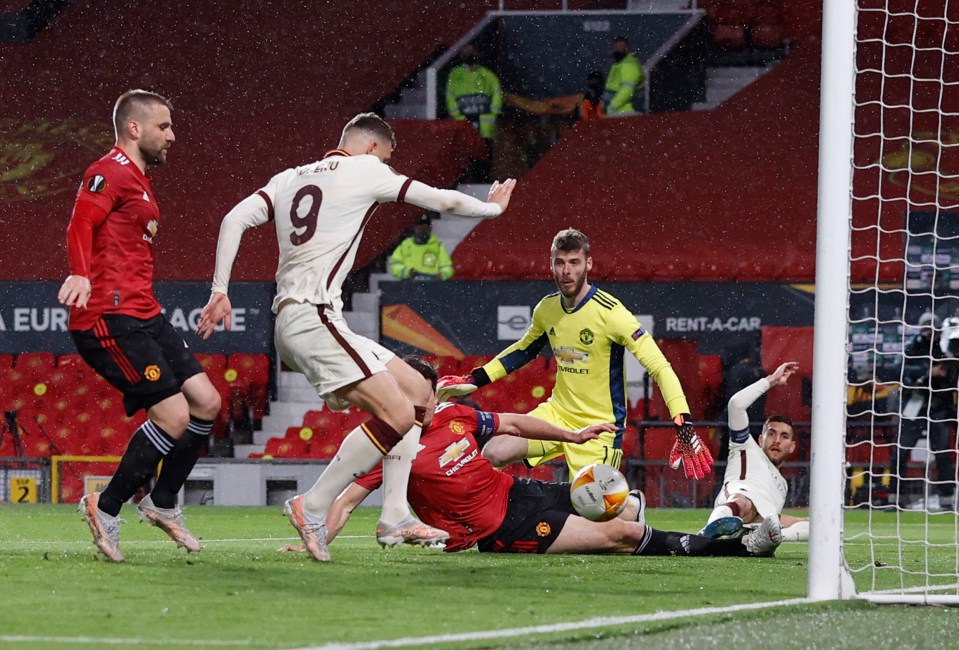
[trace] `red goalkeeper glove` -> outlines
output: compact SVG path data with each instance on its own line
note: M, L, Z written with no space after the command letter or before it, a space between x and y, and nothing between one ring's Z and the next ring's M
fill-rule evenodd
M452 397L457 397L471 394L478 389L474 379L471 375L456 376L452 375L448 375L438 379L436 388L438 402L448 401Z
M680 414L673 419L677 437L671 451L669 461L672 468L677 470L682 463L686 477L690 479L702 479L710 473L714 461L708 449L694 430L690 414Z

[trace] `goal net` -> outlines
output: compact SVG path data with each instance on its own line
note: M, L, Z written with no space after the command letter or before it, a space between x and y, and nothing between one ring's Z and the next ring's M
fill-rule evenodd
M851 215L847 253L845 460L845 485L841 554L859 597L877 601L959 603L959 521L957 517L956 425L959 378L959 0L859 0L856 4L852 95L851 190L844 207ZM829 33L824 31L824 67L834 63L827 59Z

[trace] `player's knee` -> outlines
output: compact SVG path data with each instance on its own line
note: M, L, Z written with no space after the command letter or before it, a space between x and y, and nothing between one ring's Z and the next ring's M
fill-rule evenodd
M171 405L167 408L158 409L156 408L150 410L150 418L153 422L174 439L179 439L186 430L189 423L190 415L189 410L184 402L181 409L178 405Z
M222 406L222 399L219 393L215 389L206 396L206 398L196 414L200 418L208 420L215 420L220 411Z

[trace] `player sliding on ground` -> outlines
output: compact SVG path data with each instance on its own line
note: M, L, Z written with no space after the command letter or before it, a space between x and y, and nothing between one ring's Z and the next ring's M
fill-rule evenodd
M408 496L411 505L424 521L450 532L446 551L461 551L475 546L483 552L532 553L611 553L645 555L720 556L771 556L781 540L778 516L769 517L758 529L739 539L712 539L690 534L656 530L645 524L645 498L639 490L630 493L627 506L619 518L600 523L576 515L570 497L570 485L517 478L494 468L478 451L493 437L505 434L532 439L581 444L615 428L609 424L593 425L578 431L565 430L528 415L490 413L447 402L430 411L421 440L422 447L413 463ZM381 483L382 471L378 468L353 482L335 502L328 515L329 541L342 528L354 508ZM407 363L436 385L436 371L422 360L407 359Z
M681 463L688 478L701 479L711 472L712 456L693 428L687 402L678 377L652 337L620 301L588 282L588 273L592 267L589 239L581 232L570 227L556 234L551 245L550 262L558 292L544 297L534 309L531 324L521 339L498 354L492 361L463 377L447 376L439 381L440 399L468 394L519 369L534 359L544 346L549 346L557 363L556 383L551 397L530 412L531 416L564 428L577 429L594 422L613 422L617 429L583 445L505 436L492 441L483 452L495 465L500 466L522 460L530 468L564 455L572 477L585 465L599 462L619 468L622 457L622 441L627 411L624 353L634 354L659 387L676 429L677 439L670 456L670 464L675 470Z
M487 203L453 190L439 190L396 173L388 164L396 144L391 126L371 112L355 116L344 128L338 149L328 153L323 160L278 173L262 188L239 203L224 217L219 234L212 296L201 314L197 332L207 339L221 320L230 328L231 305L226 291L244 230L274 221L280 254L277 272L275 340L279 355L290 368L303 373L332 408L342 409L354 404L372 416L346 436L338 452L311 489L286 501L284 511L314 559L328 562L325 521L331 503L350 482L385 458L385 498L376 536L382 544L439 543L447 539L447 532L426 526L411 515L406 500L410 464L416 453L427 402L434 395L428 382L386 348L351 331L342 314L341 285L351 269L366 224L381 202L406 202L422 208L472 217L494 218L506 209L516 181L492 184Z
M785 385L790 377L798 370L798 362L788 362L779 366L774 373L737 392L730 400L728 406L728 424L730 431L730 446L723 487L718 495L706 525L700 534L710 537L733 536L741 533L745 525L755 524L773 516L781 518L783 538L787 541L807 541L809 533L809 520L781 514L788 490L788 484L780 472L780 467L795 450L796 442L791 421L786 417L774 415L766 419L758 444L749 433L749 420L747 409L772 387Z

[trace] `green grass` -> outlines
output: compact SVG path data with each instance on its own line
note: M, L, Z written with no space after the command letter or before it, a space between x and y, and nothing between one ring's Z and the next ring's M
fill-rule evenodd
M381 550L370 535L378 512L361 508L332 547L334 562L323 566L300 554L276 552L294 534L278 508L189 507L186 512L192 530L203 538L205 550L192 556L177 548L158 531L138 522L132 506L124 508L123 547L127 562L116 565L100 560L73 506L0 505L0 583L4 597L0 610L0 647L25 648L127 647L136 639L135 648L219 647L290 648L567 623L598 617L627 616L804 597L806 589L807 545L787 544L771 559L488 555L471 552L451 554L416 548ZM443 648L524 646L611 648L630 647L722 647L762 638L764 647L833 647L842 637L844 647L941 647L959 622L959 612L937 608L877 607L862 603L833 603L581 629L543 635L517 634L501 639L448 643ZM849 544L847 554L853 567L895 563L899 555L892 543L868 544L864 540ZM661 529L696 530L707 515L703 510L660 510L649 513L651 524ZM907 567L930 565L955 572L956 549L916 546L904 559ZM897 527L913 536L926 529L923 515L876 517L873 528L893 534ZM928 519L934 541L955 540L955 516ZM854 512L847 528L865 530L865 516ZM880 586L893 586L892 577L880 576ZM826 630L844 629L841 637Z

